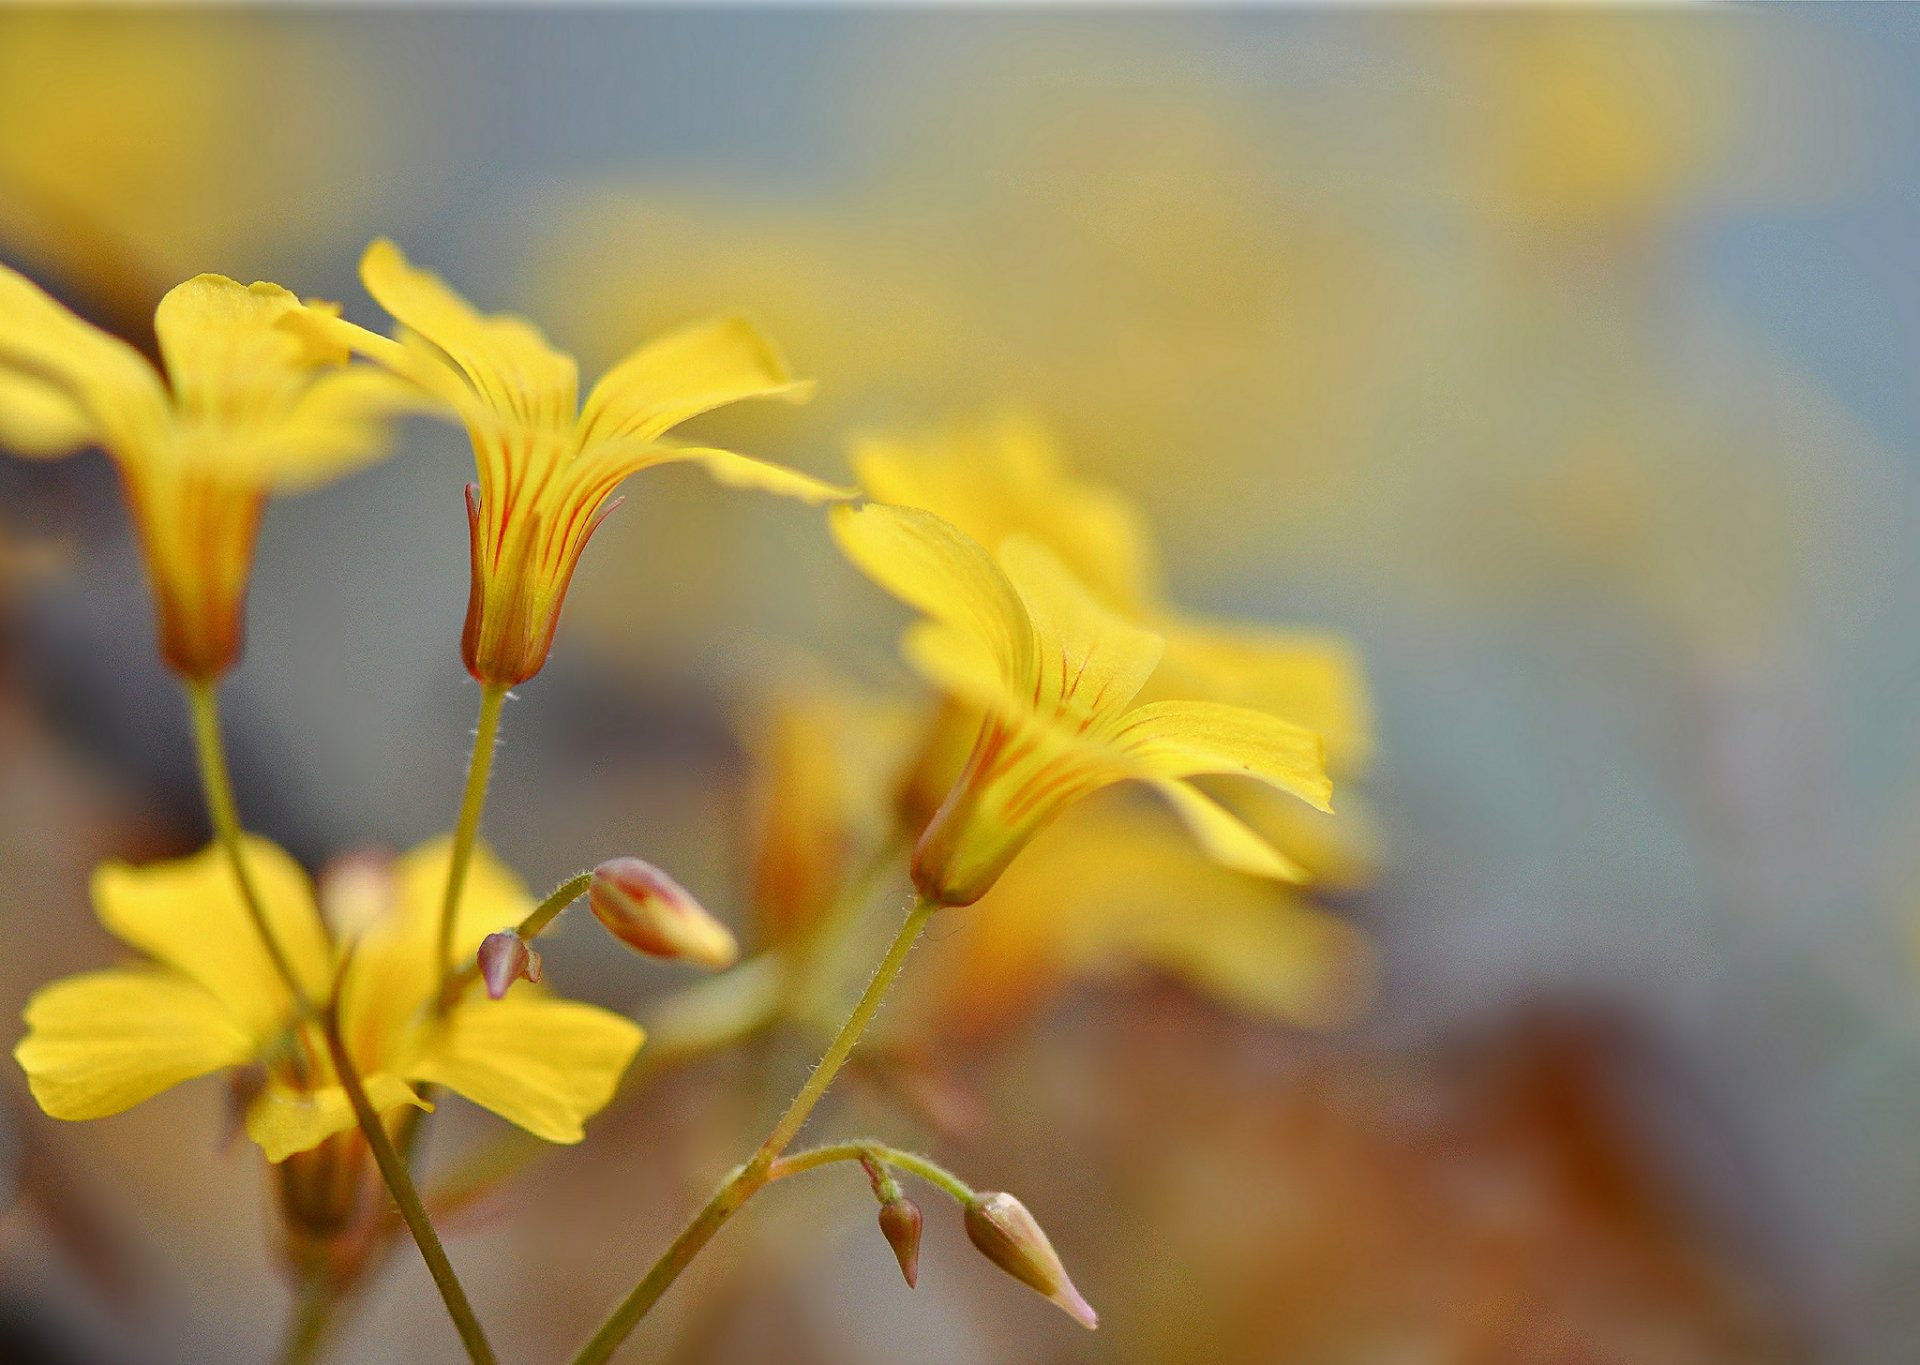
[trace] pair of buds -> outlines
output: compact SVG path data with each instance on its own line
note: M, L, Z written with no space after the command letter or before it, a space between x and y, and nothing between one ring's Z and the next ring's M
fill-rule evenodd
M588 889L589 907L596 918L619 942L648 957L685 961L710 971L728 968L738 957L739 945L731 932L668 874L639 858L623 857L604 862L593 870ZM541 957L519 930L505 929L486 936L477 953L480 975L491 998L501 999L515 980L540 981Z

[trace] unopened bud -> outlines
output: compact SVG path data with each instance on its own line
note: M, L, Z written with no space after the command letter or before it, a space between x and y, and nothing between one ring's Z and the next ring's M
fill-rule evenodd
M638 858L622 857L600 864L593 872L589 895L591 912L616 938L642 954L669 959L683 959L712 971L730 966L739 955L736 937L666 873Z
M917 1287L918 1264L923 1221L922 1211L911 1198L901 1196L882 1203L879 1209L878 1220L880 1228L893 1250L909 1289Z
M503 930L488 935L482 942L477 952L478 967L488 995L495 1000L503 998L513 983L521 978L537 983L541 977L541 957L514 930Z
M1042 1295L1090 1330L1097 1326L1097 1315L1072 1283L1041 1227L1019 1200L1007 1193L980 1193L966 1205L964 1220L969 1239L989 1260Z

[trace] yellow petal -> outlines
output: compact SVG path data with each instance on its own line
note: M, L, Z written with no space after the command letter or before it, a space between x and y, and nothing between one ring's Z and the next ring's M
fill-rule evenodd
M470 995L449 1014L443 1027L430 1037L419 1059L407 1069L410 1079L444 1085L543 1139L566 1144L582 1139L584 1121L606 1104L643 1039L641 1029L629 1020L589 1005L543 998L522 988L497 1001Z
M1293 882L1305 881L1305 870L1277 849L1261 835L1189 783L1173 778L1150 778L1146 780L1169 801L1208 856L1221 865L1253 876Z
M252 1103L246 1115L247 1135L261 1147L268 1161L277 1163L318 1145L328 1137L356 1126L357 1120L345 1089L337 1083L310 1090L294 1088L275 1078ZM433 1108L399 1077L377 1071L362 1078L369 1102L375 1111L383 1115L405 1104L429 1111Z
M1006 687L1025 688L1033 677L1033 626L1011 581L984 549L946 522L923 510L869 503L859 508L844 506L833 508L830 525L841 550L861 571L886 590L947 628L996 664Z
M85 414L100 439L125 460L157 448L170 421L167 395L154 368L134 348L79 319L20 274L0 264L0 369L25 374L58 388Z
M389 423L404 413L432 410L436 405L407 380L372 366L356 365L328 373L312 381L278 426L263 435L262 458L254 463L265 471L273 489L290 492L313 488L383 457L391 448Z
M1024 531L1044 543L1085 585L1110 606L1134 614L1147 608L1157 577L1150 532L1136 505L1112 489L1073 477L1052 435L1035 419L1023 413L1004 413L904 439L865 437L854 443L853 466L867 495L877 501L921 508L944 518L983 546L997 547L1011 534Z
M1159 635L1131 624L1101 604L1043 543L1023 533L1008 537L998 549L999 560L1025 606L1034 631L1035 659L1039 673L1032 696L1035 709L1085 728L1100 716L1118 718L1158 666L1164 643Z
M1372 748L1371 708L1363 668L1351 645L1336 637L1228 623L1183 621L1166 625L1168 647L1165 662L1152 690L1167 697L1196 697L1248 707L1301 724L1322 734L1328 744L1330 764L1337 770L1353 770L1363 766Z
M190 857L139 866L109 861L95 870L91 889L101 923L127 944L184 973L225 1006L256 1040L267 1041L282 1031L294 1007L258 935L227 860L219 848L212 846ZM329 980L331 950L314 903L312 885L303 870L278 846L258 836L246 836L243 850L268 920L309 998L322 999Z
M765 492L813 504L856 497L858 490L845 486L832 484L776 463L717 448L690 446L662 442L654 444L639 463L641 467L669 463L694 463L700 466L717 481L730 487Z
M220 1001L194 982L161 969L121 969L87 973L57 981L36 992L24 1013L29 1032L14 1053L41 1108L54 1118L80 1120L114 1115L180 1082L249 1060L255 1048L249 1032Z
M388 1064L407 1047L423 1013L439 987L438 926L451 857L452 838L441 835L397 858L393 870L392 905L359 938L342 995L342 1029L357 1055ZM468 867L453 936L453 966L456 971L472 961L482 939L491 932L517 925L536 904L519 878L483 845L476 845Z
M70 395L57 386L28 374L0 368L0 447L26 458L50 458L68 454L95 441L95 426Z
M588 394L579 424L581 445L626 437L648 444L690 417L748 398L776 398L804 402L814 392L811 381L795 381L778 351L743 317L729 316L698 323L645 344L609 370Z
M1293 794L1322 810L1331 810L1332 783L1325 771L1324 742L1315 732L1251 709L1203 701L1160 701L1133 709L1112 737L1114 745L1155 777L1180 778L1212 774L1251 776Z
M265 282L243 285L222 275L204 274L177 285L164 296L155 312L155 331L177 406L184 411L227 416L250 403L280 397L288 381L321 360L345 361L344 349L326 358L315 353L312 338L277 325L287 314L303 310L298 296L278 285Z
M491 410L531 428L550 430L571 429L576 415L578 373L574 359L552 347L538 328L525 319L509 315L483 315L433 273L413 267L395 244L382 238L369 246L361 262L361 277L369 292L396 320L443 352Z

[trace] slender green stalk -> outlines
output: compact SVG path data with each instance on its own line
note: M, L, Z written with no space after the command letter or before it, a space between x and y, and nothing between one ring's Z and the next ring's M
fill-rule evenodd
M319 1358L330 1323L335 1297L333 1287L324 1275L311 1275L303 1281L294 1303L284 1344L279 1357L279 1365L313 1365Z
M574 1358L573 1365L603 1365L722 1226L770 1177L770 1170L801 1129L872 1022L937 904L922 897L916 900L853 1011L836 1034L819 1063L750 1160L727 1177L707 1202Z
M215 687L211 682L191 682L186 686L193 714L196 745L210 818L215 834L229 861L249 915L302 1020L318 1023L359 1124L383 1177L436 1280L475 1365L494 1365L494 1360L409 1177L405 1162L400 1158L365 1093L358 1071L338 1037L336 1019L322 1017L293 971L265 915L264 903L247 861L223 743ZM304 1296L287 1350L318 1351L334 1302L330 1289L322 1302L306 1302ZM336 991L346 976L344 963L335 978Z
M189 681L185 685L192 715L198 762L207 808L215 839L226 855L250 917L273 966L303 1013L310 1013L312 1005L266 915L263 901L243 852L243 832L234 796L221 730L216 683L212 681Z
M824 1145L782 1157L769 1166L766 1178L769 1184L833 1163L856 1161L868 1161L915 1175L964 1205L974 1199L975 1191L957 1176L922 1155L866 1139Z
M339 1033L337 1016L330 1014L325 1021L325 1035L334 1064L378 1167L420 1251L458 1333L472 1365L497 1365L496 1358L408 1173L406 1165L394 1147L370 1101Z
M447 983L454 971L453 944L457 910L480 827L507 688L487 683L482 688L474 744L454 834L447 881L439 921L436 958L441 986L441 1008L445 1008Z

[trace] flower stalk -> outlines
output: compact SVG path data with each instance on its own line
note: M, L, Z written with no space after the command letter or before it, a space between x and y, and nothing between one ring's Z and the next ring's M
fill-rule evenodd
M449 1003L448 990L455 971L453 941L457 912L481 823L507 688L496 684L483 684L473 747L453 839L452 854L438 928L436 960L441 977L440 1009L444 1010Z
M921 895L916 899L858 1002L827 1048L821 1060L748 1162L728 1175L708 1201L575 1356L572 1365L603 1365L733 1214L772 1179L772 1170L826 1093L877 1014L938 903Z

